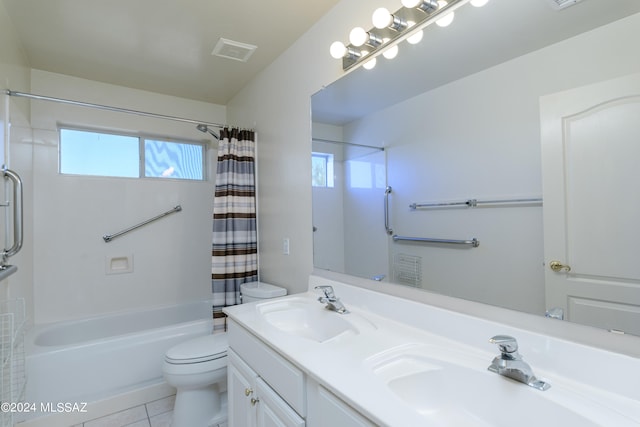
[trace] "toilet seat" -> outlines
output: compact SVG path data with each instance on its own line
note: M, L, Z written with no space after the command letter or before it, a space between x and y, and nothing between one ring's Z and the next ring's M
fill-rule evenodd
M209 335L192 339L177 345L168 350L165 356L165 362L176 365L201 363L223 358L227 357L228 341L226 332L221 334Z

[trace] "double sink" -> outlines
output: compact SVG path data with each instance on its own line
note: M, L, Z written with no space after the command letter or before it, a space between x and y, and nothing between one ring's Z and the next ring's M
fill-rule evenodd
M356 369L384 393L388 393L392 402L399 403L403 411L412 411L418 419L424 419L425 425L464 426L559 425L567 426L636 425L630 419L598 402L559 379L552 379L553 388L546 391L537 390L486 370L492 358L484 352L469 346L465 352L464 347L448 348L445 340L438 342L423 338L416 331L414 339L402 344L394 343L388 348L365 355ZM328 310L316 300L313 292L257 304L258 318L269 328L287 336L286 342L304 341L322 347L331 346L331 352L352 351L368 339L379 342L384 340L385 319L364 310L354 309L347 304L351 312L344 315Z

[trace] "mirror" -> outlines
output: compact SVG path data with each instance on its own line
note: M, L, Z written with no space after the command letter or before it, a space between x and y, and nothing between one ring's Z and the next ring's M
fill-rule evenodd
M543 316L549 309L545 281L549 260L545 257L543 217L543 178L541 148L540 97L638 72L640 63L630 54L640 34L640 4L634 0L587 0L557 11L554 0L511 1L493 0L480 9L466 5L457 10L453 24L448 28L427 27L420 45L401 44L399 55L393 60L379 59L374 70L356 69L312 96L313 152L320 171L335 177L331 185L316 183L313 191L314 267L382 281L381 286L403 285ZM606 322L596 321L587 324L611 328ZM428 243L403 238L437 239ZM384 230L386 217L393 232ZM639 286L635 278L627 284Z

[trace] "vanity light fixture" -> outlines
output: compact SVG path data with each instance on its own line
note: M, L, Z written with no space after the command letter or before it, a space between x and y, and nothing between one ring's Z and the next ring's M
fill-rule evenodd
M407 8L419 8L425 12L430 13L436 10L439 6L437 0L402 0L402 5Z
M376 47L382 44L383 40L374 33L365 31L362 27L355 27L350 33L349 40L352 45L358 47L367 44L371 46Z
M354 49L350 47L345 46L342 42L336 40L330 47L330 53L333 58L337 59L344 58L342 59L356 60L362 56L362 54Z
M388 59L394 58L398 53L398 44L405 40L412 44L418 43L423 39L423 29L434 22L439 26L447 26L453 21L455 9L467 3L480 7L485 5L489 0L401 0L402 7L392 14L385 8L377 8L372 15L373 28L368 31L361 27L356 27L350 32L349 39L350 44L346 46L340 41L334 42L330 48L331 57L343 60L343 70L346 71L356 66L366 64L365 69L372 69L375 65L377 56L381 54ZM360 48L366 45L367 51Z
M402 31L408 27L407 22L403 19L395 14L391 14L386 8L379 8L374 11L372 18L372 22L375 28L382 29L386 28L390 28L396 31Z

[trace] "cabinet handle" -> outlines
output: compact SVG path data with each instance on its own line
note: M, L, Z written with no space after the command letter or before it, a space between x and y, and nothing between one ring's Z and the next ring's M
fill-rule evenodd
M254 406L259 402L259 399L257 398L251 398L251 405Z
M253 392L254 391L250 388L246 388L245 391L245 396L250 396Z

